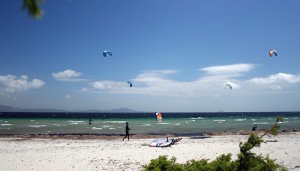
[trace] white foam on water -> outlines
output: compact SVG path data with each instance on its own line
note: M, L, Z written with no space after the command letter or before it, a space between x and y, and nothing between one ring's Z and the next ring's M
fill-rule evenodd
M204 119L203 117L195 117L197 118L192 117L192 118L189 119L195 120Z
M28 125L28 127L38 128L42 127L46 127L46 125Z
M75 125L79 124L76 122L74 123L68 123L74 125Z
M1 126L9 126L14 124L1 124Z
M67 122L76 123L84 123L86 121L76 121L70 120Z
M51 124L54 126L60 126L62 125L56 124Z
M151 126L151 124L143 124L140 126Z
M267 124L271 124L267 122L257 122L253 124L255 124L259 125L259 124L263 125Z
M236 119L233 121L239 121L239 122L248 120L246 119Z
M158 123L156 124L166 125L170 125L172 123Z
M226 121L227 120L212 120L215 122L222 123Z
M93 130L102 130L103 128L92 127Z
M110 130L114 130L116 128L109 128Z
M102 128L110 128L112 126L108 125L103 125Z
M122 123L122 124L127 122L125 121L105 121L102 123Z

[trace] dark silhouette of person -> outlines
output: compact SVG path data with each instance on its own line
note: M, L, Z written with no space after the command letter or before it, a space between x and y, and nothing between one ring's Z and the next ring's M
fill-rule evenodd
M257 125L256 124L252 127L252 131L256 131Z
M89 125L93 124L92 123L92 121L90 117L89 119Z
M126 134L124 138L123 137L123 142L125 138L128 137L128 142L129 140L129 130L131 130L128 125L128 122L126 122L126 130L125 128Z

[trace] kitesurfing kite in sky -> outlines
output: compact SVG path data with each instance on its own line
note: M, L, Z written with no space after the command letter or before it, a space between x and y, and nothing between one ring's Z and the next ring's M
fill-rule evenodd
M132 86L132 82L128 81L127 83L128 83L131 88Z
M269 56L272 57L274 53L275 56L277 56L277 51L273 50L270 50L269 52Z
M103 51L103 56L106 57L108 53L111 57L112 56L112 52L107 50Z
M233 86L228 83L227 82L224 86L229 88L231 91L233 87L231 87Z
M162 122L162 114L160 112L156 112L156 114L157 120L156 118L157 122Z

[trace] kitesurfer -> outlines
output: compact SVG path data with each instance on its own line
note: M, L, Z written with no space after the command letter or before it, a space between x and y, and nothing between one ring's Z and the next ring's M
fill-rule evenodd
M123 142L125 138L128 137L128 142L129 140L129 130L131 130L128 125L128 122L126 122L126 126L125 130L126 134L124 138L123 137Z

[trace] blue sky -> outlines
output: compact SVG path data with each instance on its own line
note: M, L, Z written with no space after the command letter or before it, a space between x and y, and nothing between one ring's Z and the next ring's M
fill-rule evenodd
M0 104L24 108L50 108L74 110L129 108L139 111L153 112L157 111L168 112L263 111L300 111L300 90L299 45L300 35L299 8L300 2L296 0L286 1L277 0L263 1L259 0L249 1L230 0L226 1L202 0L181 1L177 0L153 1L130 0L132 1L110 0L44 0L42 7L44 14L40 20L34 20L22 8L22 1L12 1L6 0L0 3ZM114 54L105 58L101 55L104 50L109 50ZM273 49L278 52L278 56L270 57L268 53ZM133 87L128 86L127 81L132 81ZM232 86L232 90L226 85L228 83Z

